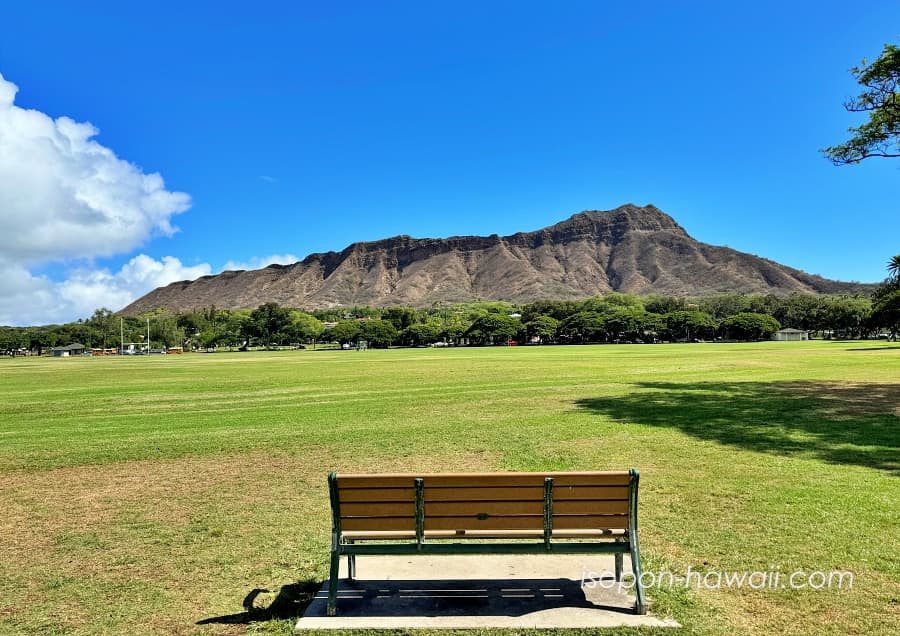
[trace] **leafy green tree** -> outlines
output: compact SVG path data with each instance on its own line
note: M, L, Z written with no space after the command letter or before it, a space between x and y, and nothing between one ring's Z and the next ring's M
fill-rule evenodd
M693 310L691 311L675 311L664 316L665 327L668 338L675 340L709 339L714 337L718 326L712 316L704 312Z
M224 333L211 328L200 332L200 333L196 341L201 347L208 349L218 346L221 343L225 341Z
M457 343L464 337L471 324L462 314L455 313L442 319L442 328L441 335L444 340L448 342Z
M261 305L250 314L250 325L253 335L261 337L267 346L280 337L287 329L291 322L290 310L273 302Z
M651 295L643 298L644 307L648 312L663 315L686 309L686 300L683 298L678 298L661 295Z
M484 344L492 344L505 343L518 334L521 328L521 321L502 313L489 313L477 318L465 334L472 340Z
M315 341L320 337L324 330L324 326L322 322L313 316L303 312L294 310L290 312L290 323L286 329L288 335L299 342L307 342L312 341L315 345Z
M655 314L648 314L641 305L619 305L604 315L604 327L608 337L614 340L638 341L646 338L649 332L654 336L657 329L661 327L659 319Z
M521 313L521 320L525 323L531 322L538 316L545 315L550 316L559 321L561 321L581 310L581 303L577 301L566 301L540 300L524 306Z
M359 340L361 331L359 323L355 320L346 320L338 322L331 330L324 333L324 338L343 345L355 342Z
M209 322L205 317L203 312L199 311L190 311L177 314L177 326L185 330L185 334L193 334L201 331L207 326Z
M598 312L590 311L581 311L561 321L557 331L560 338L567 342L576 343L598 342L604 340L606 336L606 330L604 316Z
M890 333L892 339L896 340L900 331L900 290L895 290L882 297L874 306L871 317L871 322L875 327L887 329Z
M773 315L781 303L781 299L773 294L765 295L752 295L747 298L747 311L754 313L759 313Z
M125 316L122 321L122 328L125 342L142 342L146 337L146 319L132 316ZM64 341L67 335L60 336L60 344Z
M178 326L176 316L165 311L160 311L150 316L150 333L151 343L157 344L167 347L178 346L182 344L184 337L184 330Z
M409 343L413 345L420 345L429 344L440 341L444 328L441 320L437 318L430 318L426 322L422 323L411 324L405 329L404 336Z
M893 291L900 290L900 253L891 258L887 265L888 276L880 286L873 294L873 298L876 302Z
M248 347L250 347L253 329L253 322L251 318L252 311L245 309L238 309L224 312L225 316L220 325L221 341L229 347L244 344Z
M14 352L22 346L22 330L11 327L0 327L0 352Z
M91 347L96 343L100 343L100 338L96 329L87 322L79 320L78 322L66 324L61 336L59 344L64 345L78 343L84 344L87 347ZM25 342L25 347L30 343Z
M719 294L698 299L697 305L697 309L711 315L717 320L721 320L729 316L749 311L749 301L747 297L741 294L735 293L728 293L724 294Z
M822 329L829 329L842 336L851 338L863 336L868 330L868 325L872 310L872 301L867 298L840 296L826 296L819 299L820 309L819 313Z
M854 164L870 157L900 157L900 93L897 86L900 81L900 47L886 44L881 54L871 63L863 60L861 66L852 68L850 72L863 89L858 96L845 102L844 106L849 112L868 113L868 120L859 126L848 128L852 136L845 143L825 148L821 152L836 165Z
M365 340L372 346L385 348L390 346L393 342L397 340L399 333L395 326L391 322L384 320L364 320L359 323L360 329L360 339Z
M873 293L873 304L870 322L873 327L889 329L893 340L897 340L897 335L900 330L900 283L900 253L891 258L887 266L888 276L880 287Z
M381 316L382 320L386 320L392 323L398 331L402 331L411 325L420 321L420 312L414 308L402 306L393 306L383 310Z
M744 312L730 316L722 321L719 327L725 338L736 340L757 340L768 339L773 333L781 328L779 322L771 316L748 312Z
M538 337L543 344L555 341L556 334L560 321L548 315L539 315L524 324L527 336L530 338Z
M324 309L317 309L312 311L311 314L319 320L323 322L338 322L344 318L344 312L341 308L335 307Z
M644 306L640 299L633 295L616 292L610 292L602 296L593 297L583 300L581 306L581 310L603 314L608 314L620 308L634 308L643 310Z
M98 308L87 322L95 331L98 337L97 345L106 348L112 343L116 343L119 323L114 313L110 310L106 308Z
M43 348L50 348L56 346L59 340L56 325L50 325L40 328L40 341Z
M783 299L773 311L772 315L780 324L788 327L814 331L818 331L827 327L823 319L823 305L820 297L809 294L793 294Z

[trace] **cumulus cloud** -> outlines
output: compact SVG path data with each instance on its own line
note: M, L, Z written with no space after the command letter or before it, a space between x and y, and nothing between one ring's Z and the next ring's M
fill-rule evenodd
M264 257L255 257L245 261L228 261L222 268L223 271L236 270L250 270L262 268L272 264L287 265L295 263L302 259L292 254L277 254Z
M209 265L186 267L176 258L166 257L159 262L145 255L135 257L118 272L89 268L90 259L128 253L154 236L170 236L176 231L171 218L191 207L188 193L168 191L159 173L147 174L93 139L99 132L91 123L79 123L67 117L53 118L37 110L23 109L14 103L19 88L0 74L0 264L0 324L25 324L70 320L90 314L99 305L117 309L157 285L209 273ZM32 273L34 267L53 262L81 263L81 267L70 270L66 281L60 282Z
M190 195L166 190L162 177L157 173L146 174L133 164L118 158L114 152L93 140L99 131L89 123L78 123L67 117L54 119L39 111L20 108L14 102L18 87L0 76L0 211L0 236L4 236L4 255L26 263L38 263L56 259L106 256L130 251L154 234L170 235L175 231L170 217L189 209Z
M180 280L194 279L212 273L209 264L186 266L177 258L169 256L157 260L142 254L133 258L115 272L106 269L80 268L70 271L65 281L54 281L44 276L35 276L22 266L0 259L0 325L18 325L60 323L88 317L98 308L103 307L118 310L155 288Z

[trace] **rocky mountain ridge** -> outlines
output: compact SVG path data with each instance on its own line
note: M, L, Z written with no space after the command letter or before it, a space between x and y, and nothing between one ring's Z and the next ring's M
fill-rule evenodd
M304 309L357 305L381 306L404 305L420 307L477 300L504 300L523 304L541 299L578 299L614 291L638 294L701 295L724 292L761 293L850 293L870 286L828 280L753 255L696 241L671 217L651 205L640 207L630 204L608 211L585 211L544 229L505 236L460 236L418 239L403 235L371 242L353 243L340 252L315 253L292 265L274 265L258 270L228 271L190 281L181 281L153 290L121 311L128 316L163 307L180 312L214 305L220 308L254 308L267 301Z

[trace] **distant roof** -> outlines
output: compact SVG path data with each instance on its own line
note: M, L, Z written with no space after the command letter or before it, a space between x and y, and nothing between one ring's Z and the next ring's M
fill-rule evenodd
M74 343L69 345L64 346L54 347L50 350L55 351L69 351L73 350L86 349L85 345L78 343Z
M775 333L807 333L807 330L803 330L792 328L784 328L779 330Z

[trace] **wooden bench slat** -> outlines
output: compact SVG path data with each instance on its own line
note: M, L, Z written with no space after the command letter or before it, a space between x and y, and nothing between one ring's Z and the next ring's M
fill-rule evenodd
M415 502L415 489L411 487L409 488L345 488L340 491L340 499L343 506L344 503L367 502Z
M565 514L585 514L589 515L594 514L629 514L629 502L626 498L625 500L580 500L554 501L553 506L554 515Z
M485 519L479 519L471 517L425 517L425 530L534 530L543 528L543 515L514 515L512 516L491 516ZM624 515L554 515L554 527L561 530L570 529L615 528L624 529L628 527L628 518Z
M463 517L455 517L449 516L445 517L429 516L425 518L425 530L449 530L460 531L483 530L534 530L543 528L543 515L536 515L491 516L485 519L479 519L473 516Z
M510 486L502 487L466 487L452 488L430 487L426 485L424 492L426 504L433 502L450 501L543 501L544 495L544 485L527 487Z
M353 517L340 520L341 524L342 530L349 531L408 531L415 532L415 517Z
M629 486L600 486L560 487L555 484L553 491L553 497L554 501L580 500L584 499L595 500L623 500L627 501L629 498Z
M558 515L554 514L553 521L553 528L562 530L569 529L611 528L628 529L629 521L628 515Z
M435 516L463 516L476 517L480 512L491 516L506 515L543 515L544 505L542 501L477 501L475 502L436 502L426 503L425 519ZM358 517L411 517L415 515L415 504L410 502L366 502L364 503L342 503L341 508L341 518ZM600 501L588 500L554 502L554 514L629 514L629 504L627 500Z
M441 501L543 501L544 491L543 486L521 487L515 485L505 487L465 487L459 488L437 487L425 488L425 503ZM395 488L345 488L340 491L341 502L351 503L372 502L415 502L415 492L413 488ZM628 500L629 490L627 486L583 486L575 487L554 487L554 501L583 500Z
M481 502L438 502L426 503L425 510L426 525L429 517L454 516L468 516L473 517L481 513L492 515L543 515L544 507L543 501L485 501Z
M625 472L596 473L566 473L550 474L554 479L554 488L558 488L568 486L629 486L631 477L626 470Z
M342 475L337 476L339 488L358 488L413 487L415 478L420 477L424 480L426 489L432 487L486 487L509 486L532 486L543 487L544 475L519 474L486 476L472 475L419 475L412 474L392 476L372 476L350 477Z
M365 502L363 503L341 503L341 514L342 518L353 517L415 517L415 502Z
M555 486L579 486L628 485L631 477L627 471L610 471L608 472L552 473L481 473L435 474L338 475L338 489L351 488L361 488L412 487L415 479L419 477L423 479L426 487L464 487L531 486L543 486L545 476L553 477Z

